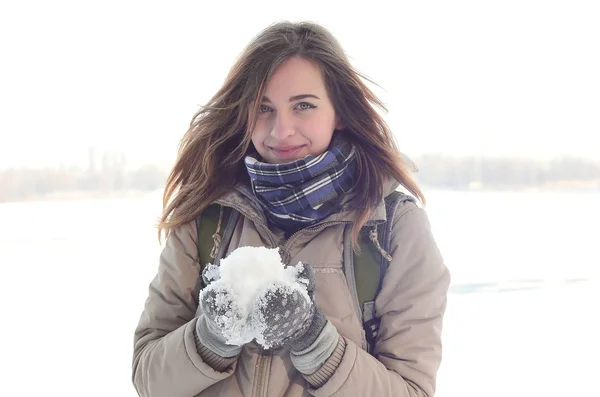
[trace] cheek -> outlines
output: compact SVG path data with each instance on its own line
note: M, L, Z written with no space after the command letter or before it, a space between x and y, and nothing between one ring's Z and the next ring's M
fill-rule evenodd
M306 127L306 132L310 137L310 138L313 143L327 146L335 128L335 120L328 117L323 117L318 119L312 120Z
M260 121L257 121L251 134L251 139L255 146L260 145L262 141L263 141L266 134L265 133L265 124L262 120L258 120Z

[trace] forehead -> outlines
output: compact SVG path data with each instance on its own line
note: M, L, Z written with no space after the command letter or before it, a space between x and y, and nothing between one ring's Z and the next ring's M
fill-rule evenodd
M290 96L305 94L323 95L325 92L325 86L323 76L319 67L313 62L297 57L291 57L285 61L277 68L265 87L264 95L269 97L272 101L283 100L287 101Z

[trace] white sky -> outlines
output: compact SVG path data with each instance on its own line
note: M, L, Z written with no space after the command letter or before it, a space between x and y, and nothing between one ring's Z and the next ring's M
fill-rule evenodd
M470 154L548 157L568 154L600 159L600 5L599 1L416 1L392 2L375 0L353 3L346 1L262 1L258 2L152 1L56 1L0 2L0 167L57 165L61 162L86 164L89 145L125 152L131 165L147 162L169 163L175 155L177 145L198 105L206 102L222 82L235 57L259 30L280 19L308 19L323 23L339 39L356 66L386 89L378 92L391 109L388 118L404 151L413 156L425 152L441 152L453 155Z

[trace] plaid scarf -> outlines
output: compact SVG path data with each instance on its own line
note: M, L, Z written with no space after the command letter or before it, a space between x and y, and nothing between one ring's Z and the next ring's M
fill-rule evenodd
M338 210L341 202L352 187L356 165L355 148L348 143L342 142L317 157L309 155L302 159L283 164L271 164L258 161L255 157L248 155L245 159L245 164L251 180L252 190L262 205L270 221L285 231L295 231L323 219Z

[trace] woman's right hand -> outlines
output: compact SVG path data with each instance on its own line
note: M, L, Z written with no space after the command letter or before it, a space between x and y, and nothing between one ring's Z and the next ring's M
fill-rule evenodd
M243 321L242 311L236 304L230 291L222 286L217 286L213 283L214 279L208 279L205 274L208 268L207 266L202 276L208 285L200 292L199 301L201 312L196 325L196 333L201 343L210 350L221 357L233 357L239 354L241 350L241 345L231 344L227 343L227 339L223 332L231 328L232 324L238 324Z

